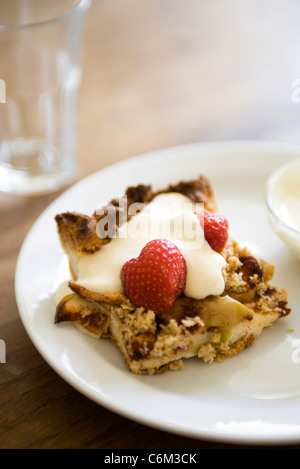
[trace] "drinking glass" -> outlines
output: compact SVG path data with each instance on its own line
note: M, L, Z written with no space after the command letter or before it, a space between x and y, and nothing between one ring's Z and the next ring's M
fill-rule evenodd
M80 60L80 48L85 14L90 4L90 0L11 0L0 3L0 190L11 193L25 195L39 194L54 191L71 181L76 167L76 106L77 92L81 77Z

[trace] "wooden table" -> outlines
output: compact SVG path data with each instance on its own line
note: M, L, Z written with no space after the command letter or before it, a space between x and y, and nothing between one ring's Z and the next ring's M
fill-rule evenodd
M293 81L300 77L300 30L298 22L300 6L297 0L286 1L234 0L205 2L200 0L124 0L120 2L109 0L94 0L87 17L82 55L83 77L79 95L78 124L80 146L77 180L108 165L137 154L173 145L208 140L237 139L271 140L300 143L299 119L300 106L292 100ZM6 341L8 363L0 365L0 448L31 448L180 449L237 448L243 446L194 440L156 430L125 419L91 402L68 385L43 360L30 341L20 320L14 296L14 272L19 250L28 231L37 217L58 194L28 199L21 199L6 195L0 195L1 244L0 338Z

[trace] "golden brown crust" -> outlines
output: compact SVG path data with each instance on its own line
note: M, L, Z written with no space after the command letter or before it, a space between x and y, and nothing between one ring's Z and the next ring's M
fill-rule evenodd
M224 350L221 349L216 351L215 361L220 362L222 362L227 358L233 357L241 352L246 348L250 346L256 341L256 337L252 334L246 334L246 335L237 341L230 347Z
M128 210L131 205L136 203L147 204L153 199L156 194L153 191L151 185L146 185L140 184L136 186L129 186L124 194L125 195L117 199L113 199L105 206L100 209L95 211L93 215L97 221L97 222L109 211L112 205L116 210L116 227L121 226L122 221L130 220L130 215L128 214ZM126 213L124 213L124 209L128 209Z
M92 217L75 212L67 212L56 215L55 219L61 244L65 252L69 256L70 270L72 275L75 280L78 276L78 262L81 257L89 253L92 253L100 249L106 242L99 237L98 238L96 231L97 221Z
M119 293L100 293L91 291L71 281L68 286L73 292L77 294L83 298L89 299L96 302L101 303L113 305L130 304L130 300L124 295Z
M69 244L72 243L72 248L75 248L78 252L85 253L92 253L99 249L104 244L102 239L97 236L96 229L97 223L95 218L75 212L64 212L66 213L58 214L55 218L56 223L57 221L58 231L64 247L68 247Z
M201 175L198 179L171 185L164 189L154 192L151 185L145 185L141 184L137 186L128 188L123 198L113 200L99 211L90 216L75 212L67 212L56 215L55 219L61 244L69 258L72 277L76 280L78 276L78 261L82 256L96 251L109 242L110 238L103 239L99 237L96 230L98 222L109 213L112 208L116 209L116 225L109 226L113 233L122 222L129 220L128 209L134 203L148 204L156 195L168 192L179 192L189 197L193 201L199 203L204 203L207 210L216 210L216 205L213 190L208 179ZM123 206L123 202L125 198L127 203ZM127 207L127 213L123 212Z
M56 324L64 322L72 322L80 326L92 335L99 338L108 332L110 321L110 317L109 310L103 305L90 300L84 299L75 294L71 294L64 297L59 303L56 308L55 321Z
M210 182L205 176L201 175L198 179L194 180L186 181L181 181L174 185L169 185L166 189L157 192L157 194L161 193L170 192L178 192L183 194L190 198L193 202L198 203L203 203L205 207L205 210L212 211L212 212L217 210L217 206L213 190Z

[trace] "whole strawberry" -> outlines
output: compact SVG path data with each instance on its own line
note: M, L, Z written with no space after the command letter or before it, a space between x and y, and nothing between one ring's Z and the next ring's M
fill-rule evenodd
M174 303L176 298L184 291L185 287L187 270L185 260L176 246L170 241L163 239L157 239L147 243L141 252L138 258L134 258L125 263L121 272L121 279L126 294L135 305L159 313L167 311L171 308Z
M228 238L228 233L229 225L227 220L224 216L220 214L215 212L210 212L204 211L202 212L197 212L196 214L204 231L204 235L206 240L210 245L213 250L220 253L224 248L227 242Z

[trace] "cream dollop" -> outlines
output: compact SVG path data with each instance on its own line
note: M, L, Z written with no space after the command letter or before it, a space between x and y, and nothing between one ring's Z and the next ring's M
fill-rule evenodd
M103 293L124 293L120 275L122 266L129 260L138 256L145 245L150 241L156 239L168 239L176 245L185 259L187 267L187 275L185 295L195 299L202 299L210 295L219 295L224 291L225 285L223 272L226 262L223 256L213 250L204 238L203 230L195 214L196 210L203 209L202 203L199 208L187 197L179 193L159 194L141 211L121 226L115 238L97 252L85 256L79 260L79 277L76 283L92 291Z

